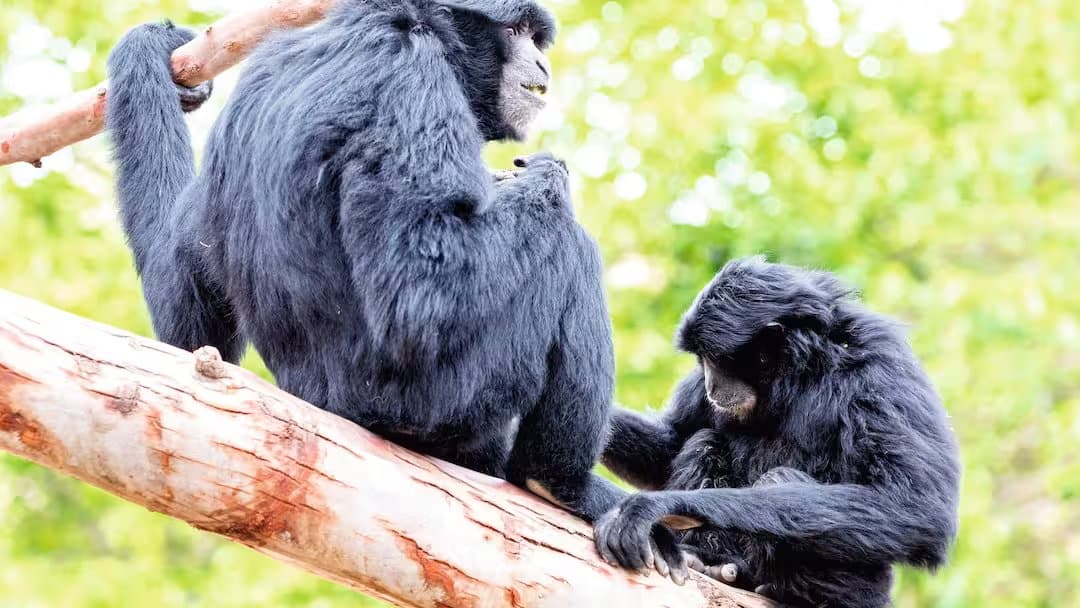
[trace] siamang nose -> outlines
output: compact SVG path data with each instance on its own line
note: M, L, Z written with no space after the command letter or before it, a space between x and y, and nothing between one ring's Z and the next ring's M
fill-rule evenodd
M550 79L550 75L549 68L546 58L536 60L536 66L540 69L544 76Z

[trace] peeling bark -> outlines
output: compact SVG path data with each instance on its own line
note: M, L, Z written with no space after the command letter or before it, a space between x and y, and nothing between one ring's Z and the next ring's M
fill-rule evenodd
M274 0L261 7L227 16L205 30L193 40L173 52L171 63L174 79L180 83L191 86L211 79L243 59L258 43L275 30L305 26L321 19L338 0ZM107 99L107 82L46 107L20 112L0 120L0 165L27 162L40 166L40 159L68 146L96 135L103 130L105 106Z
M396 446L347 421L290 396L241 368L222 363L213 349L200 349L197 356L0 291L0 447L161 513L175 517L342 584L400 605L417 607L728 606L759 608L771 605L763 599L699 577L683 588L656 575L644 577L605 565L594 551L589 525L507 483Z

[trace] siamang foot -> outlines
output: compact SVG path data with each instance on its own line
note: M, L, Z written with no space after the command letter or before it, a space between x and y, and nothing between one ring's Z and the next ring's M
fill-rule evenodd
M649 493L640 493L629 497L598 520L594 532L598 551L606 562L646 573L654 568L663 576L668 576L682 586L689 577L686 557L671 531L658 521L665 512Z
M684 554L689 568L716 580L729 584L735 584L738 580L740 574L745 574L745 564L742 569L736 561L724 559L720 563L713 565L706 565L693 551L686 551Z
M213 81L208 81L192 87L188 87L180 84L175 84L179 95L180 103L182 111L186 113L196 110L204 104L210 97L213 89Z

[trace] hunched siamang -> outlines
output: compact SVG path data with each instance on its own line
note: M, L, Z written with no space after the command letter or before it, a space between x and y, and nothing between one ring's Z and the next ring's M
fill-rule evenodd
M555 36L552 15L530 0L343 0L325 21L309 29L280 33L257 48L210 135L199 175L182 112L201 105L209 87L177 90L169 71L169 54L193 35L168 23L137 27L124 37L109 59L110 94L105 120L115 148L121 216L158 337L185 350L213 344L228 361L236 361L251 341L283 389L407 446L527 487L591 522L625 494L590 471L602 452L612 396L613 356L598 250L573 215L565 164L545 153L521 159L511 179L495 179L481 161L485 141L521 138L543 102L551 71L543 52ZM656 542L677 555L673 535L658 527Z
M959 465L955 441L939 398L896 323L858 304L851 290L830 274L750 258L729 262L700 294L682 320L676 339L680 350L696 355L700 365L677 386L666 410L657 418L617 409L603 462L622 478L648 491L629 497L596 524L598 548L606 560L633 568L656 566L663 572L670 566L652 555L648 533L658 521L678 529L692 565L712 576L792 605L868 608L888 606L893 563L935 568L943 564L957 528Z

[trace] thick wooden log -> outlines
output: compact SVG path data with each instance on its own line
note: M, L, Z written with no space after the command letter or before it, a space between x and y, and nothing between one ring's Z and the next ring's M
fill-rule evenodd
M209 80L239 62L267 35L278 29L302 27L321 19L338 0L273 0L258 8L229 15L206 29L192 41L176 50L172 56L172 71L176 81L190 86ZM100 133L104 126L104 109L107 102L107 82L46 107L23 111L0 120L0 165L24 162L39 164L41 158Z
M86 320L0 290L0 447L161 513L175 517L342 584L401 605L422 607L723 606L765 607L767 601L700 577L682 587L656 575L645 577L605 565L594 551L589 525L507 483L396 446L343 419L301 401L240 368L223 363L212 348L193 354Z

